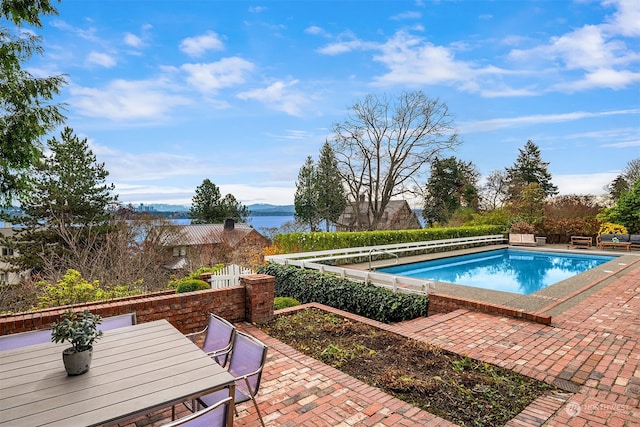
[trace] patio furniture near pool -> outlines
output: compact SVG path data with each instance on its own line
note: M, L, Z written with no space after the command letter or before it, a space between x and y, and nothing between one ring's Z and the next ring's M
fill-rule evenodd
M509 245L532 246L537 246L537 242L535 238L534 234L524 234L510 233L509 236Z
M593 240L592 237L586 236L571 236L571 240L570 247L573 248L588 248L592 247Z
M628 251L630 250L632 245L629 234L600 234L597 238L597 246L599 249L612 248L624 248Z
M164 319L106 331L102 339L94 344L92 367L88 372L79 376L68 376L64 369L61 354L64 346L50 342L4 351L0 360L0 381L2 385L0 396L0 418L3 426L93 426L118 422L218 391L221 399L235 396L234 377ZM233 410L230 404L227 425L233 426Z

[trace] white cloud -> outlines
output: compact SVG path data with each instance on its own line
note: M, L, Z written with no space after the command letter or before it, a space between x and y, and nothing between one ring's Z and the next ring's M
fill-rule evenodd
M480 94L487 97L533 95L533 91L529 89L514 89L502 84L500 88L492 89L479 80L491 76L500 76L518 73L490 65L479 67L472 62L455 59L455 46L464 46L455 43L450 47L439 46L425 41L423 38L411 35L406 31L399 31L383 44L366 42L357 39L330 44L320 49L320 53L330 55L342 54L355 50L370 50L380 52L373 56L373 60L383 64L389 69L388 73L373 78L373 84L380 86L397 85L417 86L442 84L454 86L459 90Z
M250 62L238 57L233 57L229 58L224 58L219 61L210 63L187 64L183 64L180 68L187 73L187 81L198 90L207 92L241 84L245 82L248 74L254 70L255 66Z
M319 53L327 55L336 55L346 53L351 51L366 48L367 44L359 40L353 40L347 41L333 43L326 46L317 50Z
M304 31L305 33L313 35L327 35L327 34L321 27L315 26L309 26L311 27L307 27Z
M151 204L157 203L190 206L194 195L196 186L202 184L199 182L191 187L187 186L183 187L146 184L138 185L123 183L115 183L115 192L119 197L119 201L124 204L131 203L136 205L140 203ZM247 205L258 203L266 203L280 205L288 205L293 204L293 196L295 192L295 186L275 186L271 185L262 187L239 184L231 185L219 185L222 194L233 194L240 203Z
M456 60L454 54L450 49L425 42L422 38L413 36L405 32L398 32L394 37L388 40L385 44L380 46L381 54L375 55L373 59L386 65L390 72L374 79L377 84L405 84L414 85L437 84L451 84L455 82L461 82L469 89L474 91L478 89L473 84L474 76L482 71L474 68L472 64L462 61ZM493 67L494 72L499 71Z
M133 121L142 119L155 120L161 119L173 108L180 105L186 105L191 102L184 96L171 94L167 90L168 83L162 80L130 81L120 79L109 82L103 89L75 86L71 87L71 103L80 115L103 118L114 120L129 120Z
M636 36L640 36L640 3L636 0L607 0L602 3L605 5L612 5L618 9L608 20L611 26L606 29L615 33L631 37Z
M319 53L327 55L338 55L357 50L376 52L372 59L384 65L390 71L385 74L373 77L372 84L378 86L402 86L417 87L425 85L447 85L466 92L479 94L484 97L510 97L539 95L539 91L531 87L514 88L495 78L531 74L531 72L513 71L493 65L479 66L473 62L457 59L455 55L456 51L472 51L466 42L454 41L447 46L442 46L427 42L424 38L412 35L406 29L398 32L383 43L376 43L363 41L350 34L345 34L341 36L350 39L329 44L319 49Z
M547 51L552 58L550 59L560 59L564 62L567 69L584 69L588 70L597 69L609 66L616 61L615 52L622 47L616 42L608 42L603 35L601 27L593 25L588 25L557 38L553 39L551 45L543 47L537 51Z
M623 89L640 81L640 73L628 65L640 62L640 53L627 47L625 41L617 36L637 37L640 33L640 3L636 0L605 0L603 5L616 7L617 11L604 22L593 25L585 25L565 34L551 38L547 43L528 49L514 49L507 56L511 59L525 62L536 61L546 61L564 81L549 84L549 89L568 92L588 90L594 88ZM561 71L584 71L584 74L568 74ZM562 63L562 70L557 66Z
M139 37L131 33L126 32L124 36L123 41L126 45L135 48L141 48L144 44L143 40Z
M539 96L540 95L539 91L532 88L517 88L504 87L486 88L483 86L478 86L478 93L482 96L486 98L509 97Z
M87 63L101 66L106 68L110 68L116 66L116 60L111 56L107 54L91 51L87 57Z
M95 34L96 34L96 29L92 27L85 29L81 29L70 25L62 20L56 19L51 22L51 25L56 28L63 31L70 32L76 35L81 38L95 43L100 41Z
M295 191L294 181L278 182L261 180L256 184L230 184L218 181L225 175L240 174L246 176L256 170L252 165L222 162L214 165L212 157L188 155L155 151L137 154L115 150L99 144L91 143L92 149L101 162L105 162L109 174L108 181L113 182L120 201L124 203L162 203L190 205L197 186L201 184L203 177L210 176L212 170L216 170L216 182L223 195L231 193L243 204L259 203L292 204ZM163 179L173 183L165 184Z
M232 194L242 203L246 205L257 203L266 203L280 205L286 205L293 204L293 196L295 193L295 185L290 184L285 186L276 186L272 185L258 186L252 186L241 184L229 184L231 185L220 184L220 189L222 194Z
M209 31L202 35L184 39L180 44L180 49L189 56L196 57L202 56L206 51L215 50L219 51L224 49L224 45L217 34L213 31Z
M406 12L400 13L394 16L389 17L392 20L400 20L415 19L419 19L423 16L420 12L416 11L408 11Z
M601 69L585 74L583 79L565 83L561 83L551 86L555 89L570 92L578 91L595 88L607 88L617 90L625 88L640 81L640 73L629 71L618 71L611 69Z
M553 175L552 182L558 187L559 195L569 195L573 194L584 195L601 195L607 192L603 189L614 180L618 174L617 172L602 172L604 173L581 174Z
M640 147L640 139L633 139L631 140L623 141L615 143L603 144L604 147L620 148L639 147Z
M130 203L137 205L141 203L146 204L151 204L155 203L168 204L183 205L187 206L191 204L193 196L195 193L195 188L184 188L173 186L168 186L145 184L138 185L120 182L122 183L114 183L115 188L114 193L118 195L118 200L125 204Z
M585 119L612 116L621 115L636 115L640 114L640 109L630 109L628 110L620 110L600 112L595 113L581 111L568 113L531 115L508 118L499 118L487 120L464 122L460 123L458 127L461 132L477 133L478 132L487 132L499 129L522 126L523 125L535 125L549 123L561 123Z
M276 82L265 88L251 90L242 92L238 94L238 98L245 100L249 99L258 101L267 105L277 110L282 111L294 116L299 116L301 113L301 107L309 103L310 100L307 94L298 91L290 90L299 82L295 80L287 83L280 81Z

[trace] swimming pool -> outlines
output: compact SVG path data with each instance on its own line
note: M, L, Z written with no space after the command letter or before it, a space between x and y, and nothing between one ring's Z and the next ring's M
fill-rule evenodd
M615 256L530 251L511 249L498 249L474 254L457 256L441 259L378 269L379 272L410 277L437 281L526 295L533 293L561 281L596 267L616 258Z

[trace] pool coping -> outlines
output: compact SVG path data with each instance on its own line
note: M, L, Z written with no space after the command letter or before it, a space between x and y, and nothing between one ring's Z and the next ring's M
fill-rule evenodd
M526 320L547 325L551 324L553 317L563 312L602 288L640 261L640 254L626 252L567 248L563 245L548 245L533 247L528 247L500 244L404 257L399 258L393 265L389 260L375 261L371 263L373 269L417 262L509 248L513 249L536 252L554 252L580 254L617 256L616 258L590 270L557 283L528 295L523 295L507 292L490 290L442 282L435 282L435 286L430 290L429 315L451 312L457 309L468 309ZM368 270L369 264L355 264L342 267L363 270Z

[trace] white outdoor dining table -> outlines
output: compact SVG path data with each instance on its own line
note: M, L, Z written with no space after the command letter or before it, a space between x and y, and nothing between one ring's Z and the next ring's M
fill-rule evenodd
M89 372L78 376L67 376L62 360L62 350L70 345L46 343L0 352L0 425L5 426L62 426L66 427L104 425L171 406L223 388L228 388L230 396L234 397L234 378L164 319L107 331L102 338L94 343L93 360ZM233 425L233 403L229 408L228 425Z

